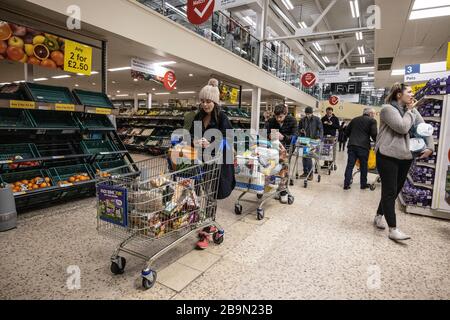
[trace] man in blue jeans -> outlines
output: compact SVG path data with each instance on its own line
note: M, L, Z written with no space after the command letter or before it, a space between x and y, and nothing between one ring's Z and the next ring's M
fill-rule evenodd
M348 148L348 160L345 172L344 190L350 189L353 171L357 158L360 162L360 189L366 189L369 187L367 183L368 165L368 159L370 147L370 139L376 142L377 130L377 123L374 118L375 112L373 108L365 108L362 116L357 117L352 120L345 130L345 135L349 137Z
M305 107L305 114L306 116L301 119L299 123L299 132L300 136L309 138L314 139L321 139L323 136L323 128L321 120L319 117L313 115L313 107ZM313 165L312 158L302 158L303 165L303 169L304 173L299 177L302 179L308 178L308 180L313 180L313 173L309 174L311 172Z

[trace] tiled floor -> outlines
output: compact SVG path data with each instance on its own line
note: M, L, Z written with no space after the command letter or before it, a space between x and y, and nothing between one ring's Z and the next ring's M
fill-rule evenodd
M20 216L18 229L0 234L2 246L0 289L0 298L59 299L63 298L92 299L279 299L450 299L450 293L450 222L400 213L398 219L401 228L413 238L404 244L397 244L387 239L387 231L376 231L371 224L379 198L379 188L375 191L360 191L357 183L352 190L344 192L341 187L345 154L340 152L338 160L338 171L329 176L323 175L321 183L314 182L305 190L300 181L291 190L296 199L293 205L282 205L275 201L269 201L266 206L266 219L258 222L254 214L255 206L244 204L244 211L252 213L244 218L233 214L234 202L239 194L235 191L229 199L219 202L218 220L225 229L225 240L221 246L212 245L205 251L191 251L196 241L195 235L156 261L158 281L154 287L146 291L142 289L139 274L144 262L133 257L128 257L124 275L114 276L109 271L109 259L116 245L116 241L97 235L95 199L86 199ZM68 266L76 266L81 272L79 289L69 289L72 269Z

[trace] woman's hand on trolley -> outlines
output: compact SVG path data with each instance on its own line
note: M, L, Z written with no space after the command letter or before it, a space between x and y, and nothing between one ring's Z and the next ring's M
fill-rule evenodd
M422 155L418 158L421 159L425 159L429 157L433 154L433 151L429 149L425 149L421 154Z

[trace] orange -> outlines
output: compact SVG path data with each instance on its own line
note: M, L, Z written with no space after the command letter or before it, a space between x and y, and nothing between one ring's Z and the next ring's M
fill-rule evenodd
M43 182L45 183L41 183L39 187L41 188L45 188L48 187L47 183Z
M29 56L28 63L29 64L36 65L40 65L41 63L41 61L37 58L33 56L31 56L30 58Z
M8 23L3 21L1 21L0 24L0 40L7 40L11 37L12 33L12 31Z
M26 185L30 183L29 182L28 180L22 180L21 183Z
M76 179L75 182L80 182L80 180L78 179Z
M49 177L45 177L44 181L45 179L45 182L49 183L50 182L50 178Z
M69 182L74 182L75 181L75 177L70 177L69 180Z
M62 66L64 63L64 54L60 51L53 51L50 56L52 60L56 63L57 66Z
M40 65L44 67L51 68L55 68L57 67L55 62L53 60L49 59L46 59L42 61Z
M39 187L39 186L35 184L34 186L33 184L33 190L40 188Z

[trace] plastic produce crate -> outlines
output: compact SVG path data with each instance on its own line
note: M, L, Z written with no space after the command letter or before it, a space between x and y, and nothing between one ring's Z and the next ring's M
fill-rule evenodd
M119 175L126 174L130 173L130 168L125 161L126 160L120 159L122 160L105 161L97 162L93 164L95 174L98 174L105 171L108 171L108 174L113 175Z
M78 125L73 118L72 114L68 112L58 112L48 111L34 110L30 110L29 112L32 119L38 128L51 129L79 129Z
M31 143L22 143L20 144L0 144L0 161L5 160L13 160L16 156L20 156L21 158L26 159L39 158L40 155L35 145Z
M103 153L114 152L119 151L117 147L109 140L93 139L89 140L83 140L81 143L81 148L85 154L98 155L97 159L116 159L122 156L119 154L101 154Z
M26 110L8 109L0 109L0 128L32 128L36 126L30 117Z
M92 173L92 170L88 164L78 164L76 165L72 165L59 167L55 167L50 169L50 175L56 185L65 186L71 184L75 185L94 181ZM85 180L76 182L74 181L70 181L70 178L81 174L86 174L89 180ZM67 181L69 183L63 183Z
M75 117L81 129L86 130L115 130L114 126L106 115L88 114L77 114Z
M45 182L50 186L45 187L41 187L34 189L21 189L20 192L14 192L15 195L20 194L26 194L47 189L55 185L51 177L51 176L47 170L28 170L30 171L25 171L5 173L0 175L0 182L4 184L13 184L17 182L22 182L25 180L29 182L33 179L38 177L45 181L45 178L50 178L49 183Z

